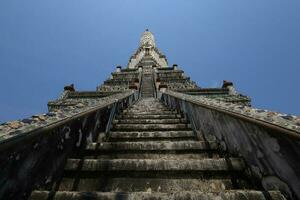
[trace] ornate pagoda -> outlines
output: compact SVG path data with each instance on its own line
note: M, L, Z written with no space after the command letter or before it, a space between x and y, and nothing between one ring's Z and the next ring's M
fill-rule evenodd
M117 66L115 72L93 91L77 91L74 85L65 86L60 98L48 103L48 113L38 114L28 118L4 123L0 125L0 199L63 200L137 199L166 200L192 199L215 200L269 200L300 199L300 117L251 107L251 101L249 97L236 91L232 82L226 80L219 88L202 88L184 74L183 68L175 64L169 65L166 57L157 47L154 35L147 29L141 37L139 46L131 57L126 67Z

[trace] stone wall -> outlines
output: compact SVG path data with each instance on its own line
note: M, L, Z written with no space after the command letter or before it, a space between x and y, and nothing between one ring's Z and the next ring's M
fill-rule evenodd
M248 165L248 174L251 179L256 185L260 186L266 190L279 190L284 194L288 196L292 199L300 199L300 134L298 130L297 121L300 117L290 116L291 120L285 119L276 121L276 117L283 117L288 115L281 115L270 112L265 111L266 116L271 113L273 113L273 118L269 126L265 126L260 122L254 120L259 120L265 123L269 123L268 121L264 121L261 115L257 117L252 113L252 118L243 116L238 117L238 112L234 115L227 112L221 112L222 108L219 101L219 110L213 109L218 103L208 99L206 105L204 99L199 99L199 97L189 97L192 95L186 95L173 92L167 92L162 94L161 98L167 105L185 112L197 131L202 131L208 140L217 140L221 147L230 153L237 156L243 157ZM241 110L239 114L244 114ZM231 105L237 107L239 105ZM251 110L252 108L245 108ZM233 107L231 110L234 111Z
M78 107L74 105L53 111L44 115L36 115L41 117L37 120L30 118L13 122L8 122L0 126L0 159L0 199L11 200L27 199L33 189L43 188L51 191L54 190L61 177L66 159L70 156L79 158L87 143L95 142L101 133L104 134L110 124L112 116L112 111L117 112L122 109L127 107L135 101L137 96L134 92L128 93L118 94L92 101L88 103Z

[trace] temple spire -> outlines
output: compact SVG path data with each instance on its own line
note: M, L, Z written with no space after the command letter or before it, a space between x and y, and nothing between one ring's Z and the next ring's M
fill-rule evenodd
M143 33L140 40L140 47L149 48L154 47L156 46L155 41L155 39L153 33L150 32L149 29L146 29Z
M135 52L130 58L127 67L130 68L137 68L146 59L148 64L148 60L152 60L158 67L168 67L168 65L166 57L162 53L156 46L155 38L154 37L153 33L148 30L150 29L146 29L141 35L139 47Z

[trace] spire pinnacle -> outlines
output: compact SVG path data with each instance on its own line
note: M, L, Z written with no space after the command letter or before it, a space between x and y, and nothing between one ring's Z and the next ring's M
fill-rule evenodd
M148 30L150 29L146 29L143 33L140 40L140 46L143 47L149 48L150 47L154 47L156 46L155 41L154 35Z

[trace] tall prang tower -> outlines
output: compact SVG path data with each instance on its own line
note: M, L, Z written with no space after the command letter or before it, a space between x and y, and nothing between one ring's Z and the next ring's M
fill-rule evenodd
M126 67L117 66L111 77L93 91L77 91L73 85L65 86L60 98L48 103L48 113L38 114L28 118L4 123L0 125L0 199L63 200L96 200L100 199L157 200L203 199L208 200L269 200L300 199L300 117L255 108L251 107L250 98L237 92L232 82L225 80L220 88L202 88L184 74L183 68L175 64L169 66L166 56L158 49L154 35L147 29L141 37L139 46L131 57Z

